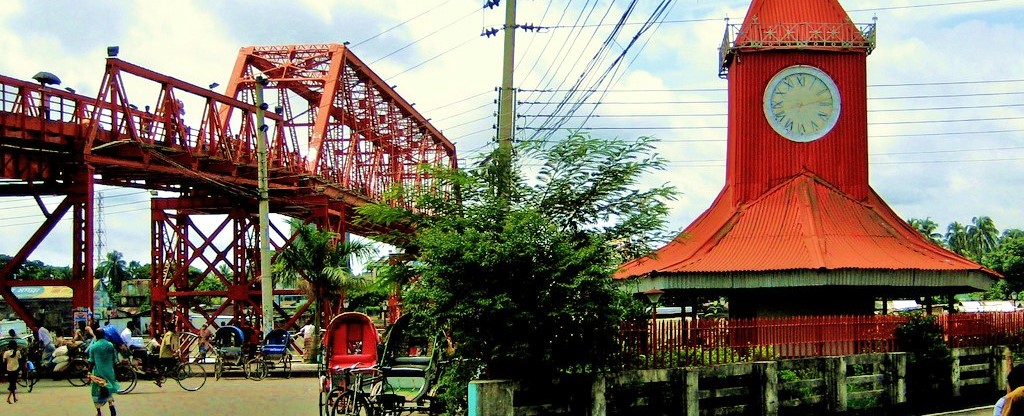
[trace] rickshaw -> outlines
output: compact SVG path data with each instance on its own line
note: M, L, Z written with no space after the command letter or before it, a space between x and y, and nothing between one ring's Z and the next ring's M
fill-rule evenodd
M291 362L293 357L288 351L291 338L289 331L282 329L274 329L267 334L260 349L260 355L252 360L256 361L247 366L250 370L249 376L251 379L258 380L267 376L269 372L277 368L281 369L284 377L289 379L291 372Z
M230 325L224 325L217 329L213 342L216 355L215 362L215 378L218 380L222 377L225 370L231 370L235 369L242 370L246 378L249 378L252 368L249 366L255 366L256 362L248 359L245 342L246 338L242 329L238 327Z
M431 394L438 374L437 370L443 337L426 337L416 332L412 325L411 317L400 318L388 331L383 349L379 355L375 347L378 340L376 329L365 315L355 314L342 318L343 314L329 325L325 334L321 375L321 395L320 399L321 415L371 415L439 414L441 410Z
M411 315L402 315L390 328L385 335L384 347L379 362L380 369L390 392L400 395L402 399L392 403L392 407L386 410L393 414L401 414L406 412L433 415L442 412L433 396L438 376L441 353L444 349L444 335L440 333L431 336L419 330Z
M375 326L367 315L355 312L345 312L335 317L328 325L323 337L318 369L318 378L320 386L319 405L321 416L334 415L340 410L353 409L356 403L356 392L361 390L362 375L376 372L379 336Z

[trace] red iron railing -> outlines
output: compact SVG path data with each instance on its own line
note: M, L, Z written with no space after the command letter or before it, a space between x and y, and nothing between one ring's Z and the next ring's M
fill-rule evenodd
M627 368L664 368L681 366L704 365L789 358L845 355L897 351L895 330L909 319L907 315L875 315L871 316L819 316L737 319L659 319L655 325L651 321L624 323L621 334L623 362ZM996 345L1008 345L1021 343L1024 332L1024 312L1004 313L966 313L938 316L938 323L943 329L945 340L950 347L970 347Z

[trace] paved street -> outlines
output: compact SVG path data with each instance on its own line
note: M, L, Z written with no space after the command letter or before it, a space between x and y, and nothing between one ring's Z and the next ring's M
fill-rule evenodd
M237 415L246 416L292 414L299 415L318 415L318 391L315 377L303 377L284 379L271 377L257 382L238 377L232 377L215 380L211 373L204 388L196 392L186 392L173 382L158 388L152 381L140 380L138 387L131 394L115 396L119 416L151 415L184 416L207 415ZM65 381L41 380L30 394L21 389L18 394L19 402L9 405L0 400L0 415L65 415L82 416L95 414L87 387L72 387Z

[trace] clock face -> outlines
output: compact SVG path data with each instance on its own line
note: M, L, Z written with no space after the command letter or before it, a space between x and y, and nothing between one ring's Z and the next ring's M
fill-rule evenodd
M770 125L777 133L790 140L797 142L810 142L818 139L826 134L836 125L840 112L840 96L835 83L825 72L810 66L798 65L783 69L772 78L764 92L763 103L765 117Z

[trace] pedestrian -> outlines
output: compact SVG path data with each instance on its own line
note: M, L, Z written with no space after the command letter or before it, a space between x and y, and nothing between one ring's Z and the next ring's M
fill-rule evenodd
M1006 403L1010 400L1010 396L1016 392L1018 397L1024 394L1024 364L1020 364L1013 367L1008 374L1006 380L1008 393L999 399L995 404L993 416L1010 415L1014 413L1004 413L1008 412ZM1017 412L1024 410L1024 403L1016 403ZM1019 388L1021 391L1017 391Z
M8 389L9 393L7 399L8 403L18 402L16 392L17 386L17 382L20 366L21 353L15 340L12 339L8 341L7 348L8 348L3 354L3 361L4 361L9 384Z
M118 353L113 344L107 339L108 335L107 331L97 331L95 341L87 348L88 359L92 366L91 377L91 396L97 411L97 416L102 416L101 408L105 405L109 406L110 416L116 416L113 394L120 389L115 376L114 364L118 359Z
M313 339L315 328L311 320L307 320L307 324L300 329L298 335L302 337L303 341L303 360L306 362L311 362Z
M208 323L202 326L199 332L199 354L195 362L204 362L208 353L213 347L212 342L213 334L210 328L210 324Z

